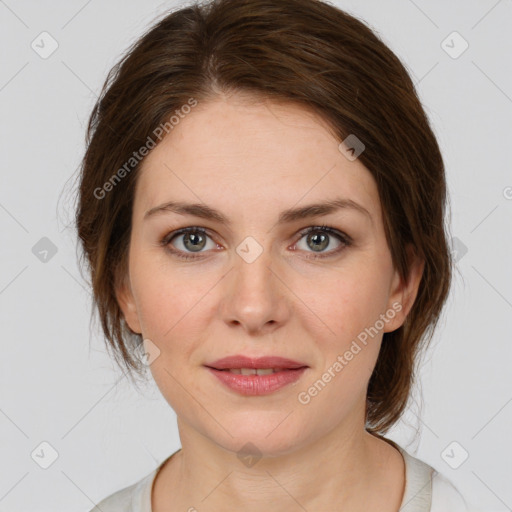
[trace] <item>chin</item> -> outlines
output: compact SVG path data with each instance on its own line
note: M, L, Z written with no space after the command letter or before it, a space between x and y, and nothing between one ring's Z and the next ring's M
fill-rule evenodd
M283 418L287 415L281 415L279 421L254 421L250 422L244 421L230 421L228 430L233 437L230 436L223 431L222 437L216 439L212 436L211 439L224 449L237 454L240 458L246 455L251 455L255 457L276 457L286 455L295 451L301 446L307 443L304 430L286 421L282 422Z

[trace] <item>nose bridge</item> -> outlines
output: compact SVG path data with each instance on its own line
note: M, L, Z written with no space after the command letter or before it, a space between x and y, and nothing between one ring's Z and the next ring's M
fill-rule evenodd
M228 297L225 304L224 314L227 322L238 323L253 331L264 328L268 324L273 324L282 322L286 315L286 309L285 299L280 281L274 274L275 263L272 257L272 251L269 245L264 245L253 237L248 235L235 249L234 260L234 267L230 279ZM267 241L272 237L266 237Z
M267 288L271 285L267 282L272 278L272 273L270 269L272 265L271 249L269 245L264 246L252 236L247 236L236 248L235 269L236 278L240 286L246 286L250 289Z

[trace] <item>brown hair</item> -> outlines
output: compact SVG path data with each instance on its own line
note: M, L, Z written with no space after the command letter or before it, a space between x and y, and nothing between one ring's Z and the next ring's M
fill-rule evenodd
M291 101L313 110L326 120L340 142L353 133L366 145L358 158L374 176L380 196L386 236L395 267L404 278L410 270L405 246L411 243L425 264L416 300L403 325L394 332L385 333L376 366L368 384L366 429L373 434L385 433L400 417L406 407L416 373L418 357L431 340L450 287L452 263L445 230L446 187L443 161L437 142L405 66L366 24L337 8L317 0L216 0L186 7L166 15L139 38L110 71L90 118L86 140L87 148L80 169L76 225L91 276L94 301L109 348L119 365L141 375L143 367L131 353L142 336L131 331L125 322L115 295L116 287L126 275L133 199L140 161L131 157L147 144L150 148L158 129L178 110L192 101L204 102L220 93L244 92L278 101Z

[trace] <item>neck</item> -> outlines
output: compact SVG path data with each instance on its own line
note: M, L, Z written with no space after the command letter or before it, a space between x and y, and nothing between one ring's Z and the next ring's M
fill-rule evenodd
M383 500L389 500L389 510L398 510L403 492L403 484L397 487L397 473L390 471L392 456L396 469L398 457L403 461L400 454L390 445L362 429L334 430L315 442L277 455L262 454L261 458L240 460L236 452L227 450L179 422L182 448L174 457L166 472L159 492L155 489L154 512L177 510L222 510L226 512L243 510L247 512L264 510L268 512L287 510L368 510L370 502L375 504L374 508L384 511ZM389 485L396 490L384 498L382 494Z

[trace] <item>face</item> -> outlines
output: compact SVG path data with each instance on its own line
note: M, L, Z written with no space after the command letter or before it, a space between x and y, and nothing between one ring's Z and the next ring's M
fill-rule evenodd
M117 297L130 328L150 341L148 351L158 355L149 366L157 385L178 416L180 425L234 452L250 441L263 453L278 455L311 444L335 430L363 428L367 385L378 356L383 333L399 328L414 300L420 276L420 270L405 285L395 271L385 237L378 192L373 177L358 159L349 161L339 149L339 143L319 117L299 106L255 101L243 96L221 97L195 107L143 161L134 199L128 275ZM270 376L246 376L218 369L218 360L234 354L252 358L281 357L296 361L302 369L287 369ZM171 202L201 205L193 210L160 207ZM328 212L305 206L340 202ZM235 369L250 365L229 363ZM287 365L274 360L270 366Z

